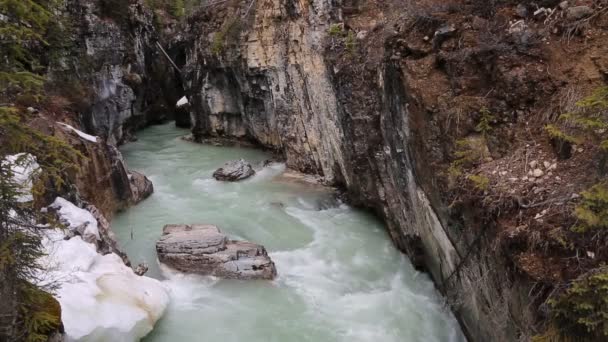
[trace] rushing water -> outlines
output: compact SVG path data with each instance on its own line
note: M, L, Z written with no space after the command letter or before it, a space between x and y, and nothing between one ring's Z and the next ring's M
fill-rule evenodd
M149 276L161 278L171 290L171 304L146 341L296 342L305 341L325 342L338 341L464 341L456 322L442 304L429 278L413 269L409 261L392 246L381 222L368 214L332 201L331 194L322 188L285 181L280 176L285 167L276 163L262 169L262 163L269 155L253 149L217 147L189 143L179 138L188 132L169 125L151 127L139 134L139 141L124 146L123 153L130 167L143 172L151 178L155 187L154 195L139 205L118 215L112 224L133 263L146 262L150 265ZM276 281L248 281L222 280L174 273L158 266L154 247L164 225L169 223L213 223L233 238L244 239L265 245L279 270ZM257 166L258 174L251 179L238 183L221 183L212 179L211 173L226 161L243 157Z

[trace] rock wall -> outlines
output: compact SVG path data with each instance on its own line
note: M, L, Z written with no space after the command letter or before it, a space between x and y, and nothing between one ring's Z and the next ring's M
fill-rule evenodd
M488 19L473 15L433 18L432 11L413 7L398 1L385 2L266 0L253 2L252 8L226 5L200 11L190 21L173 47L187 56L184 63L186 88L190 98L194 140L202 141L209 137L226 137L249 140L284 153L288 166L300 171L322 175L328 183L344 187L355 204L372 209L384 218L395 245L408 254L416 266L428 270L440 290L444 293L471 341L502 341L524 339L535 330L536 308L531 303L532 281L517 275L503 251L495 243L496 224L480 219L488 214L473 206L454 209L446 200L446 183L439 175L438 163L445 165L453 151L454 137L475 125L470 118L459 119L471 102L480 101L505 114L497 120L511 126L544 97L555 94L555 80L542 71L549 51L536 49L527 39L531 31L494 29ZM498 131L499 139L512 139L503 131ZM466 30L455 40L457 27ZM408 27L411 18L419 21Z
M174 104L177 100L176 86L173 71L155 45L160 36L155 27L151 11L145 7L142 1L126 1L115 6L122 6L108 13L101 5L101 1L95 0L77 1L67 0L62 14L69 19L68 35L63 54L53 66L50 78L59 83L81 89L79 108L81 125L85 131L103 138L112 145L117 145L134 138L134 131L148 124L161 122L172 117Z

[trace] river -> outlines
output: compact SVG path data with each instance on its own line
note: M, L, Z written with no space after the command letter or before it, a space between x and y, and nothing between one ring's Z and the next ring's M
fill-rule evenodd
M276 163L262 169L263 161L269 158L266 153L255 149L219 147L190 143L179 138L189 132L167 124L152 127L140 132L138 141L125 145L122 152L130 168L143 172L154 182L155 192L148 200L117 215L113 222L113 228L133 263L146 262L151 266L147 276L161 279L170 290L171 302L165 314L145 341L292 342L373 341L377 342L406 341L465 341L456 321L446 308L428 276L415 270L407 259L393 247L382 223L374 216L335 201L327 189L286 180L280 176L286 167ZM238 281L179 274L158 266L155 245L164 225L171 223L213 223L232 238L249 240L264 245L277 266L278 276L274 281ZM227 161L240 158L250 161L259 172L253 178L239 183L219 183L211 177L213 171Z

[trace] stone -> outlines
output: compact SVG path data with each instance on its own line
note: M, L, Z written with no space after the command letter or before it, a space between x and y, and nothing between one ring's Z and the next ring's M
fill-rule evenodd
M359 40L363 40L367 37L368 33L367 31L363 30L364 31L359 31L357 34L357 39Z
M134 269L134 273L139 276L143 276L148 271L149 267L146 263L141 263Z
M535 178L539 178L543 176L544 174L544 172L540 169L536 169L533 171L533 175Z
M220 168L213 173L213 177L217 180L222 181L238 181L246 179L256 174L251 165L242 159L228 162L221 168Z
M437 49L441 47L442 43L454 35L457 31L457 30L454 26L450 25L445 25L441 27L434 33L433 42L433 46L436 50Z
M138 172L134 171L130 171L129 178L130 185L132 194L133 194L132 199L134 203L138 203L149 197L154 191L153 184L146 176Z
M569 6L569 2L567 1L563 1L559 4L559 8L562 10L564 10L568 8Z
M544 160L543 165L545 169L549 169L551 167L551 163L547 161L545 161Z
M534 160L535 161L531 161L529 164L529 165L531 169L535 169L538 165L538 161Z
M157 253L160 262L181 272L231 279L239 279L243 280L260 279L273 280L277 273L275 265L268 255L266 250L263 246L250 242L229 240L227 236L221 232L217 226L206 224L170 224L163 227L163 234L156 244Z
M570 7L566 9L566 18L571 21L575 21L578 20L583 19L592 15L594 11L591 7L587 6L573 6L575 7Z
M522 4L520 4L516 7L515 11L517 16L521 18L527 18L529 14L528 10L526 6Z

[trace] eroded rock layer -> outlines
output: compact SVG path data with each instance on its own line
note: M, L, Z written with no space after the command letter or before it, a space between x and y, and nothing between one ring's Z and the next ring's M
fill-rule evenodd
M229 240L225 234L221 233L218 227L210 225L193 224L195 225L168 225L163 228L163 235L157 243L156 248L160 262L172 268L182 272L214 276L223 278L247 280L252 279L273 279L277 273L276 268L263 246L245 241L237 241Z

